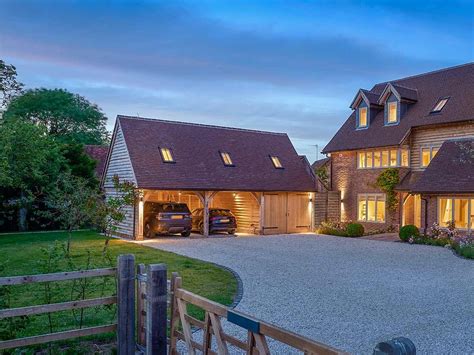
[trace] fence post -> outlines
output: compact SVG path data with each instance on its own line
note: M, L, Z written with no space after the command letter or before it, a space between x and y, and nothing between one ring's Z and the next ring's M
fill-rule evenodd
M145 347L146 343L145 330L145 314L146 316L145 307L146 287L145 282L142 278L146 272L145 265L140 263L137 267L137 343L141 346Z
M135 257L131 254L127 254L118 256L118 268L117 272L118 280L117 286L118 310L117 339L117 350L119 355L131 355L135 353L135 270Z
M167 355L167 270L165 264L155 264L147 266L147 283L146 290L147 294L146 311L146 354L149 355Z
M177 346L177 340L175 332L177 328L179 320L179 316L177 308L176 294L176 290L181 287L181 279L176 271L172 273L170 291L171 295L170 314L170 344L169 355L176 355L177 353L176 344Z

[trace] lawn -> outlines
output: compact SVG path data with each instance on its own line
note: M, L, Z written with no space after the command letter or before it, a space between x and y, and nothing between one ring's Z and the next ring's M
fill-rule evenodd
M168 276L176 270L183 279L183 287L205 297L226 305L231 304L237 289L237 282L231 273L212 264L135 244L117 240L111 240L107 257L102 256L103 237L92 231L74 232L70 257L66 258L61 248L67 237L67 233L59 232L0 235L0 276L10 276L115 266L118 254L135 254L137 264L165 263L168 268ZM69 301L75 299L115 295L115 278L98 278L83 280L13 286L9 287L9 294L2 296L8 307L13 307ZM15 337L22 337L69 329L110 323L115 321L117 307L103 306L86 309L81 317L80 311L68 311L29 317L23 330L21 321L14 325L0 320L0 341ZM95 340L105 343L113 341L113 335L104 335ZM202 319L202 314L194 309L190 309L190 313ZM67 346L84 347L83 343L69 342ZM74 353L82 352L80 348L74 348ZM2 300L0 295L0 309L2 306Z

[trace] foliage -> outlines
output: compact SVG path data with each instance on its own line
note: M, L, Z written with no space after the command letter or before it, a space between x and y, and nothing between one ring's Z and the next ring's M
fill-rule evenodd
M44 194L56 180L64 166L64 160L59 150L59 146L46 134L44 128L21 120L11 119L0 126L0 188L14 191L14 198L9 202L11 206L16 206L19 211L19 230L27 230L27 212L35 198Z
M111 240L106 257L102 255L101 248L105 238L93 231L73 232L74 245L69 257L63 257L59 260L58 271L67 271L83 269L89 265L93 268L116 267L117 255L130 253L136 255L136 264L143 263L147 264L166 263L169 277L172 272L179 272L183 279L184 286L191 291L219 303L230 305L236 292L237 282L231 273L212 264L137 244L115 239ZM63 245L67 239L67 232L43 232L41 233L19 233L1 236L0 260L8 260L3 271L0 270L0 276L40 274L42 270L34 260L43 259L44 255L40 250L55 244L56 239ZM82 299L84 294L86 299L113 296L116 292L115 278L111 277L88 278L90 283L83 288L83 280L55 282L52 297L53 303ZM44 284L28 284L30 285L11 286L11 307L24 307L43 303ZM83 311L82 327L88 327L115 323L116 306L87 308ZM52 313L52 323L56 332L80 327L81 312L64 311ZM30 316L30 322L25 330L16 329L16 338L47 333L48 321L46 315ZM115 343L115 333L101 335L91 338L95 343ZM60 343L63 348L73 348L74 344L84 344L84 338ZM189 309L192 316L204 320L203 313L194 309ZM57 251L65 256L63 248ZM52 354L65 352L58 350ZM82 353L97 353L93 351ZM35 350L41 347L36 345ZM70 349L71 354L76 353Z
M108 134L106 128L106 124L107 118L98 106L89 102L87 99L79 95L71 93L63 89L43 89L38 89L28 90L21 95L12 100L4 114L4 119L21 118L43 127L47 130L48 134L65 143L100 144L108 143Z
M398 203L397 193L395 192L395 188L399 183L399 174L398 169L392 168L383 170L377 178L375 185L382 190L386 194L386 198L387 208L392 211L396 210Z
M121 182L116 174L112 179L113 186L115 193L113 196L101 199L96 201L95 222L96 224L105 235L105 242L103 250L104 255L106 253L110 238L111 238L118 229L118 224L122 222L125 218L125 209L130 206L134 206L135 202L138 197L138 191L133 183L125 180Z
M318 233L322 234L338 236L347 236L346 227L345 225L337 222L333 222L329 221L330 222L322 222L321 225L318 230Z
M459 157L458 162L462 164L474 164L474 140L469 140L471 141L462 141L456 142L461 151L461 153Z
M95 169L97 162L96 160L92 159L89 155L85 153L83 144L72 143L70 144L63 144L61 147L61 152L69 168L71 174L74 176L86 179L90 187L98 187L98 181L95 175Z
M364 228L362 224L358 223L348 223L346 229L346 233L348 237L360 237L364 235Z
M6 107L13 98L20 94L22 90L23 84L17 81L17 74L15 66L7 64L2 60L0 58L0 107Z
M399 232L399 236L401 240L406 242L412 237L417 237L420 235L419 230L416 226L412 225L406 225L402 227L401 227Z
M315 174L316 174L324 185L328 185L329 183L329 176L326 167L322 166L315 170Z
M50 191L46 199L46 206L50 208L45 214L59 222L61 227L68 232L68 238L66 250L68 255L70 250L72 231L88 224L92 222L95 210L95 205L100 199L97 190L88 186L88 182L82 178L74 176L68 173L59 176L55 188Z

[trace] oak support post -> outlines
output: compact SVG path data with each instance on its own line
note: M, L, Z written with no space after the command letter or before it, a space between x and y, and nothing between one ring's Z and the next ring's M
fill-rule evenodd
M204 193L204 197L203 216L203 235L206 237L210 236L209 235L209 210L210 196L210 192L206 191Z
M137 227L135 239L138 240L143 240L144 238L144 191L139 189L138 194L138 200L137 209L138 217L136 223L137 221Z
M135 257L131 254L127 254L118 256L118 269L117 274L118 278L117 287L118 316L117 321L117 350L119 355L131 355L135 353L135 268Z
M264 231L265 227L264 222L265 224L265 205L264 192L261 192L260 198L259 209L260 215L259 222L260 224L259 229L259 233L260 235L264 235Z
M153 354L162 355L167 355L167 295L167 269L165 264L155 264L147 266L147 286L146 321L146 354L149 355Z

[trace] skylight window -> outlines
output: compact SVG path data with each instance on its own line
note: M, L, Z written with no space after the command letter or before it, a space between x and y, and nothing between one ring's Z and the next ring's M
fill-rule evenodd
M280 157L274 156L270 156L270 157L275 168L279 169L283 169L283 167L279 158Z
M225 166L234 166L234 165L231 158L229 153L224 152L220 152L221 157L223 162Z
M434 107L431 112L432 113L437 113L441 111L443 109L447 102L449 98L441 98Z
M160 148L160 152L163 160L163 162L168 163L173 163L175 162L173 157L171 149L167 148Z

